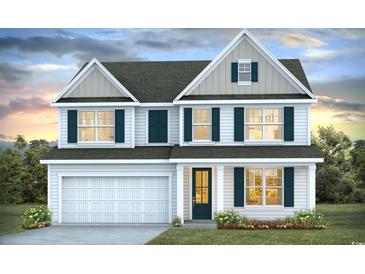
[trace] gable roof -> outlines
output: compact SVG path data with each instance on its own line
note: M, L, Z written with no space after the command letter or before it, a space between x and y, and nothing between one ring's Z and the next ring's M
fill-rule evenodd
M89 72L91 72L94 66L97 66L100 70L111 82L121 93L121 96L127 95L126 96L132 99L132 101L136 102L138 101L123 85L123 84L114 77L96 58L93 58L89 63L83 66L83 67L75 76L66 86L54 100L53 102L59 102L59 101L63 96L69 92L81 81L87 76Z
M172 102L179 94L211 61L156 61L134 62L102 62L102 65L127 89L135 96L138 101L143 103L150 102ZM280 59L279 61L298 79L310 90L311 89L299 59ZM89 102L88 98L61 98L56 102ZM290 94L288 96L284 95L279 95L274 98L291 99ZM121 99L114 98L112 102L123 101L122 96ZM311 98L305 94L299 98ZM77 76L87 64L85 64L76 75ZM104 97L103 102L111 101ZM187 96L191 101L193 96ZM250 97L249 99L255 99ZM210 97L211 95L206 95ZM226 99L231 99L227 97Z
M308 94L311 98L315 99L314 95L311 92L306 86L302 83L281 63L250 33L244 28L208 65L175 99L174 101L178 101L182 97L191 93L195 87L197 87L203 80L207 78L210 73L225 59L227 55L231 53L242 40L242 39L247 38L247 41L259 51L281 74L299 90L304 93Z

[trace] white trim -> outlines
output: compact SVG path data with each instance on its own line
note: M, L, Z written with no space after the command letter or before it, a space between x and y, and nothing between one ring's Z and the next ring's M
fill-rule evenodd
M40 160L41 165L42 164L141 164L139 163L146 164L154 164L169 163L171 162L167 159L113 159L87 160L80 160L74 159L76 160Z
M131 138L131 147L134 148L135 148L135 108L134 106L131 110L132 127Z
M213 59L208 65L207 65L203 71L201 71L195 79L174 99L174 102L179 100L182 96L190 94L190 92L204 80L207 76L236 46L240 42L242 37L245 35L249 38L248 41L251 41L253 45L260 50L263 54L279 71L285 77L286 77L301 90L315 100L315 97L305 86L276 59L256 38L245 29L244 29Z
M307 196L308 200L308 208L311 209L315 209L316 203L316 165L314 164L312 164L308 166L308 178L307 183L308 181L308 192Z
M138 102L138 100L120 83L103 65L94 57L88 64L75 78L71 80L55 99L54 98L53 103L57 102L60 98L68 92L78 80L84 76L94 64L98 67L121 92L123 95L127 95L127 97L130 97L134 102Z
M61 111L62 110L58 109L58 138L57 142L58 144L58 148L62 148L61 132Z
M129 164L138 163L152 164L169 163L233 163L231 164L240 163L299 163L304 164L319 163L323 162L324 158L212 158L195 158L197 159L191 158L180 159L174 158L168 159L111 159L89 160L40 160L40 164L122 164L131 163Z
M139 106L142 107L171 107L175 105L173 102L161 102L159 103L140 103Z
M224 165L218 165L216 166L217 170L217 210L218 212L224 210Z
M314 104L318 101L315 97L315 99L260 99L250 100L246 99L240 100L188 100L174 101L174 104L179 105L212 105L210 104L219 105L240 104Z
M181 106L179 106L179 145L182 146L184 142L184 115L183 111L184 113L184 108Z
M182 224L184 223L184 166L182 165L176 165L176 181L177 187L176 192L176 203L177 213L177 217L180 217Z
M307 108L307 145L310 146L311 144L311 105L308 105Z
M58 179L58 223L61 224L62 222L62 178L65 177L156 177L168 177L169 198L169 202L168 207L169 207L168 218L168 222L172 224L172 182L173 172L158 172L160 171L153 172L149 171L144 173L145 172L131 172L125 171L127 172L110 172L106 173L94 172L63 172L57 173Z
M308 163L318 163L323 162L323 158L217 158L213 159L209 158L204 159L200 158L188 158L182 159L170 158L170 162L173 163L233 163L231 164L238 163L292 163L300 163L304 164Z
M51 165L47 165L47 205L50 210L51 207Z
M65 107L69 108L76 107L121 107L134 106L138 106L141 104L137 102L81 102L79 103L51 103L50 106L53 107Z

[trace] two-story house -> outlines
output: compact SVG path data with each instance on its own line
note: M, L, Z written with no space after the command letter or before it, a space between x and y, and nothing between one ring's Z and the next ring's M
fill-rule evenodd
M94 59L84 66L52 102L52 106L58 109L58 147L53 148L40 162L48 165L48 206L53 211L53 223L170 223L177 215L183 220L212 219L217 211L234 210L248 217L258 219L277 219L292 215L295 211L315 208L315 179L316 163L323 161L319 148L311 144L310 121L311 105L317 102L298 59L278 60L247 31L243 30L211 61L117 62L100 62Z

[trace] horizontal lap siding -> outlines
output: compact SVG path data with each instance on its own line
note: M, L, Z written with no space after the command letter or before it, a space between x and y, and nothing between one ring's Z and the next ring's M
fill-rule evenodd
M172 172L172 202L172 220L176 215L176 166L172 164L162 165L161 164L157 165L144 165L146 164L138 165L127 165L129 164L122 165L114 164L105 165L97 164L95 165L49 165L50 169L50 179L49 183L50 201L50 208L53 214L53 222L56 223L58 222L58 196L58 173L79 172L98 172L101 176L106 175L111 172L138 172L139 176L143 176L143 173L156 172Z
M132 147L132 114L133 108L129 107L126 108L124 107L119 108L120 109L125 109L125 143L109 144L68 144L67 139L67 132L68 128L67 127L68 119L67 114L69 109L65 108L60 108L59 111L60 112L59 116L60 120L59 121L60 125L59 128L60 132L59 133L59 137L61 141L60 144L60 148L69 148L92 147ZM76 109L80 111L85 110L93 110L98 111L96 110L114 111L114 108L95 108L89 107L91 108L85 108L81 107ZM72 108L75 109L77 108Z
M135 146L143 146L147 144L148 140L147 136L147 132L148 122L146 121L147 115L148 110L158 109L159 110L168 110L169 120L168 130L169 134L169 140L171 144L179 144L179 107L153 107L155 108L147 107L136 107L135 120Z
M259 208L261 207L253 208L246 207L240 208L234 208L233 204L234 190L234 184L233 167L229 166L226 166L224 172L224 210L233 210L237 211L243 215L250 218L261 219L274 219L283 218L291 215L296 211L302 210L308 208L308 167L295 167L294 184L294 208Z
M242 107L246 108L251 107L267 107L283 107L287 105L272 104L268 105L243 105L212 105L211 107L220 107L220 141L213 144L216 145L241 145L239 146L251 145L246 142L234 142L234 107ZM294 134L295 134L293 142L284 142L284 145L308 145L308 104L293 104L294 108ZM183 142L184 145L201 145L201 143L187 142ZM193 106L197 108L207 106L201 105L203 106ZM192 106L184 106L187 107L194 107Z

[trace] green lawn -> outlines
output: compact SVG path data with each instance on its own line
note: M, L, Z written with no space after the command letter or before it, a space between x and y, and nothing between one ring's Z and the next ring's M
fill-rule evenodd
M315 245L330 244L330 245L341 244L349 245L353 242L360 242L365 243L365 204L347 204L345 205L318 205L316 209L324 214L328 227L323 230L229 230L219 230L210 228L172 228L153 239L148 244L162 245L165 244L171 245L186 244L194 245L207 244L244 244L249 245L256 244L311 244Z
M23 204L19 205L15 204L0 204L0 236L2 235L20 232L24 231L26 230L22 228L22 221L21 216L24 211L27 207L32 206L29 204Z

